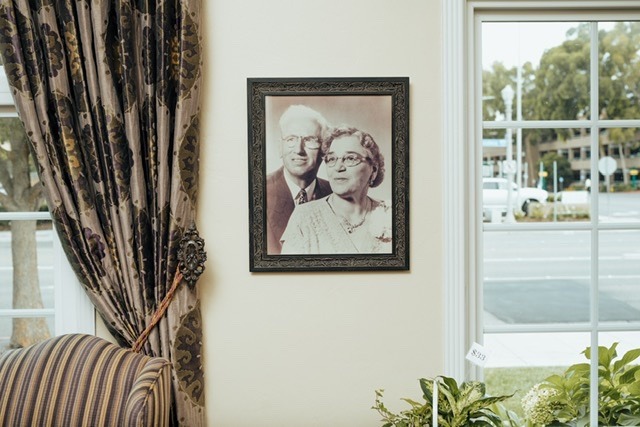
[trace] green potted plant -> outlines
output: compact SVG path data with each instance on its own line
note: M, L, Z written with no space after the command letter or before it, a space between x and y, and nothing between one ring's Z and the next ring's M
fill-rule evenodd
M589 425L590 363L581 363L569 366L562 375L553 375L536 385L524 396L522 404L525 417L531 426L571 426L580 427ZM598 351L598 398L599 404L598 421L599 425L634 426L640 425L640 365L631 364L640 356L640 349L630 350L618 359L616 342L609 348L601 346ZM591 356L590 347L582 352L590 360Z
M501 417L496 413L495 404L512 396L487 396L484 383L472 381L464 382L460 385L452 378L442 376L438 386L437 396L438 426L447 427L470 427L475 426L502 427ZM398 413L391 412L382 402L383 390L376 390L376 399L373 407L382 417L383 427L417 427L432 426L433 412L434 380L421 378L419 382L423 393L424 402L417 402L407 398L401 399L410 404L409 408Z

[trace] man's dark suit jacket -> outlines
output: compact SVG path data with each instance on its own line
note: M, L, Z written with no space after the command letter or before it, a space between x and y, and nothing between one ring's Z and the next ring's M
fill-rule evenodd
M267 212L267 254L271 255L280 254L282 246L280 242L280 239L286 228L289 219L295 207L293 198L284 177L283 166L276 171L268 175L266 180ZM322 198L328 195L332 192L328 181L317 178L313 196L308 199L313 200Z

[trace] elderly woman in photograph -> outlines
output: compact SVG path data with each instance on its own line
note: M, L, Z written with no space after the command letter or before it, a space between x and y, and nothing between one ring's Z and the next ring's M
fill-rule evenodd
M352 127L341 127L334 130L323 144L324 160L327 175L333 194L299 206L294 210L282 238L282 254L341 254L364 253L392 253L391 217L391 209L388 203L368 197L368 190L379 185L384 179L384 159L375 140L368 134Z

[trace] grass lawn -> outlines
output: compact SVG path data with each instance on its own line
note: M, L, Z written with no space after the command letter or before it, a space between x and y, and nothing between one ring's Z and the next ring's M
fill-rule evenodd
M513 368L485 368L484 373L487 393L494 396L501 395L507 395L515 393L513 397L503 402L504 406L508 409L513 411L521 417L523 416L521 405L521 400L531 387L551 375L556 374L562 374L567 367L517 367Z

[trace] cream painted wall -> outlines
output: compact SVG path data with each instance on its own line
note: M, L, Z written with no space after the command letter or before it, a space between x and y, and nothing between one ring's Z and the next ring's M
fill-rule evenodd
M325 0L321 1L285 0L203 0L205 49L204 88L200 191L198 222L208 250L207 270L200 281L203 315L208 425L219 427L285 426L379 426L379 417L372 409L375 388L385 388L387 405L393 409L404 408L398 397L420 398L417 378L439 374L443 368L442 248L441 91L441 13L439 0ZM246 77L325 77L409 76L411 80L410 176L411 268L409 272L262 274L249 273Z

